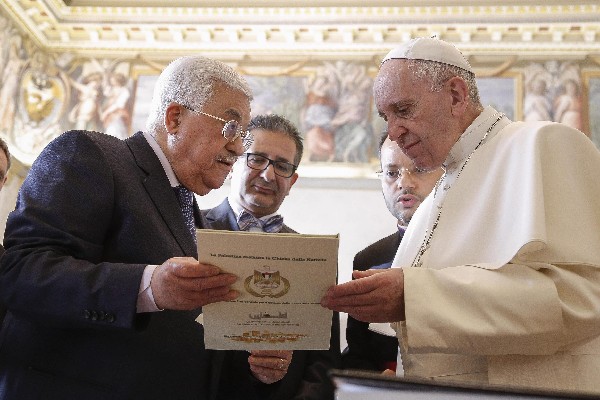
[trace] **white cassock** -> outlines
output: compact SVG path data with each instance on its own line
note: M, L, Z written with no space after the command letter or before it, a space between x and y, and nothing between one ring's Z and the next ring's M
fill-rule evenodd
M407 376L434 377L496 384L595 391L600 393L600 153L583 133L560 124L545 122L512 122L488 106L465 132L452 149L446 161L447 174L416 212L405 234L393 263L394 267L404 267L406 323L394 324L399 338L404 370ZM413 265L420 252L421 267ZM419 250L425 241L429 245L425 251ZM426 240L437 219L437 226Z

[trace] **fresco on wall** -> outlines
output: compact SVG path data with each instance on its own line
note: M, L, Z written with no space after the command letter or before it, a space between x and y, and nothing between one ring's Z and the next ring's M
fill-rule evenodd
M572 62L549 61L544 63L532 63L524 69L525 89L523 105L524 121L539 121L546 120L560 122L585 132L583 123L584 119L583 112L582 80L579 65Z
M131 96L133 83L129 76L129 63L117 60L104 60L90 59L76 66L69 78L73 100L68 116L68 121L72 124L74 129L99 131L123 139L129 136L130 131L133 102Z
M312 71L301 71L287 75L267 76L249 75L245 76L253 92L252 115L276 113L284 116L297 126L304 138L305 148L303 164L326 165L347 164L360 168L376 159L376 136L380 131L373 117L373 105L371 99L372 77L368 76L366 65L354 63L339 62L322 64ZM133 129L143 129L156 76L141 75L137 81L132 125Z
M597 77L592 77L589 81L588 103L589 117L591 139L600 150L600 107L598 106L600 103L600 76L595 76Z
M81 58L69 53L45 54L17 31L12 22L0 13L0 136L6 138L15 157L29 166L47 143L66 130L75 129L97 130L124 139L137 130L143 130L157 74L162 67L140 59L99 59ZM279 113L290 119L304 135L306 149L302 167L315 171L304 175L324 177L354 177L371 176L377 163L377 141L386 124L377 114L372 98L372 84L376 67L368 62L324 61L313 63L309 59L292 68L269 74L257 67L261 74L245 73L254 94L251 113ZM478 79L482 103L491 105L504 112L512 119L560 121L590 134L596 145L600 147L600 112L596 106L600 99L600 78L596 75L590 79L588 87L582 86L581 65L572 61L546 61L517 66L503 76ZM132 68L153 72L132 78ZM588 98L589 104L582 104Z
M354 63L336 62L338 63L324 63L318 67L315 72L303 77L294 76L266 77L247 76L255 97L251 107L253 115L264 113L281 113L297 125L305 139L305 153L304 162L368 163L374 155L373 148L372 104L371 99L372 78L368 76L366 66Z
M49 142L66 130L77 129L97 130L121 138L126 138L131 131L132 81L129 77L130 62L122 60L77 59L72 53L50 54L41 51L29 40L24 38L7 18L0 14L0 135L6 139L14 156L26 165L30 165Z

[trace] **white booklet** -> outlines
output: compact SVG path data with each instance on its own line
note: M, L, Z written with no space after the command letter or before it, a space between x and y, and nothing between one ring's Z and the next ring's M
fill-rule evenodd
M254 350L267 349L290 350L325 350L329 348L331 331L332 311L322 307L319 302L328 288L336 283L339 240L339 235L315 235L229 231L201 229L197 231L198 258L200 262L218 266L221 270L237 275L239 279L231 286L241 294L236 300L210 304L203 307L203 315L197 320L204 324L205 344L206 349L231 350Z

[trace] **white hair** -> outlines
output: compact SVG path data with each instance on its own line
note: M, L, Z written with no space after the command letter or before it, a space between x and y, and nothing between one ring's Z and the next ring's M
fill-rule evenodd
M475 78L475 74L464 69L448 64L426 60L406 60L408 64L407 66L415 78L420 79L427 79L431 84L430 91L435 92L440 91L444 83L449 79L455 76L462 78L466 83L469 91L468 96L470 101L478 108L482 109L479 93Z
M179 58L171 62L161 73L154 88L153 96L146 124L147 131L151 133L156 132L164 126L164 115L169 104L175 102L195 110L201 110L206 102L213 95L214 82L221 82L227 86L240 91L252 101L252 92L244 78L231 67L219 61L200 56L188 56Z

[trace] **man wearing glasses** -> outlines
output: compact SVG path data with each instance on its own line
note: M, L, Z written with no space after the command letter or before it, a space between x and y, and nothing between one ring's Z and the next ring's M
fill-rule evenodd
M377 172L381 182L383 196L388 210L397 220L398 231L368 246L355 255L353 263L353 270L381 269L390 268L405 231L413 215L421 203L431 191L443 173L443 169L439 168L429 171L422 171L417 169L412 161L405 155L397 144L389 139L387 132L383 132L379 141L379 151L381 170ZM390 370L395 370L398 346L398 342L394 331L384 334L384 324L371 324L357 320L348 315L346 334L348 346L344 351L342 357L343 369L359 369L379 371Z
M244 128L250 120L251 89L240 75L225 64L199 56L179 58L166 67L157 80L145 130L123 140L98 132L68 131L50 143L35 161L20 191L16 209L9 215L5 236L6 251L0 264L0 301L8 310L0 335L0 399L214 399L217 393L212 383L218 381L218 354L203 348L203 327L195 321L205 304L237 298L237 293L229 288L237 277L219 272L217 267L198 263L194 229L206 226L192 194L203 195L223 184L237 158L249 147L251 137Z
M253 142L248 150L236 163L233 168L230 194L220 205L203 213L213 229L258 231L273 233L281 232L297 233L283 223L277 211L298 177L296 170L303 153L302 139L296 128L286 119L277 115L263 115L253 118L248 127L253 137ZM250 353L239 351L227 351L219 388L219 399L236 400L250 400L255 399L284 400L297 398L318 400L323 399L333 399L333 391L327 373L328 369L339 367L339 325L338 314L334 312L330 348L326 351L254 351Z

